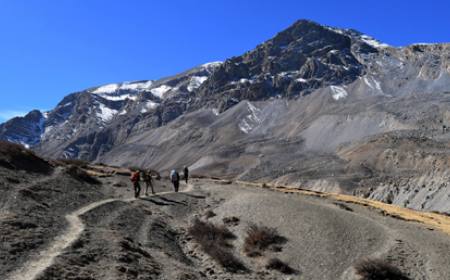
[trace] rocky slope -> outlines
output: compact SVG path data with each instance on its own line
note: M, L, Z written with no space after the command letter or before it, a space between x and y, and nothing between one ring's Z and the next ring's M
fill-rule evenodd
M163 171L188 164L194 172L250 180L270 181L280 184L292 184L311 189L354 193L419 209L450 211L446 172L448 134L444 126L449 127L450 59L450 44L414 45L401 48L390 47L354 30L337 29L302 20L245 54L231 58L222 63L205 64L175 76L155 81L144 81L106 85L69 95L53 110L44 114L34 112L23 118L16 118L0 126L0 138L26 144L44 156L78 158L119 165L139 165Z

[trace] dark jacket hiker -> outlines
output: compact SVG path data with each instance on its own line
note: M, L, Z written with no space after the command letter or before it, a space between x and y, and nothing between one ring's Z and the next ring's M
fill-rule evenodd
M189 170L187 166L185 166L183 171L184 179L186 183L187 184L188 184L189 172Z
M152 194L156 194L155 193L153 185L153 182L151 174L151 171L148 171L143 173L143 179L146 185L146 188L145 195L148 195L148 190L150 186L152 193Z
M172 170L170 174L170 179L173 184L175 192L178 192L179 188L179 184L180 178L179 174L176 170Z

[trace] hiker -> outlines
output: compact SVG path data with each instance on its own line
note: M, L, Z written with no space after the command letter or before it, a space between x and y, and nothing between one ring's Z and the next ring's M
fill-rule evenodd
M132 181L134 188L135 193L135 197L138 198L140 194L141 189L139 181L140 181L140 171L138 170L134 170L136 171L132 172L130 179Z
M173 184L175 192L178 192L179 186L180 177L178 172L175 169L170 172L170 178Z
M187 185L188 183L189 171L187 166L185 166L183 171L184 179L186 183Z
M151 173L151 172L149 169L148 171L143 173L143 181L145 182L146 186L146 188L145 195L148 196L148 190L150 186L151 188L152 194L155 194Z

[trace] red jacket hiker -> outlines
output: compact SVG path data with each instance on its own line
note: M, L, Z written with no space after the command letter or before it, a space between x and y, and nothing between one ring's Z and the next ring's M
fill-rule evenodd
M135 194L136 199L138 196L139 198L141 188L139 183L140 179L140 172L138 171L134 172L133 172L130 178L134 186Z
M133 172L131 175L130 180L134 183L139 182L140 176L140 175L139 171L135 171L137 172Z

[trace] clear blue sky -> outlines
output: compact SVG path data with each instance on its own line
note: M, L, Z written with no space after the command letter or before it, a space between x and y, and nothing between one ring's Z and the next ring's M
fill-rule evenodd
M379 1L261 0L152 0L126 0L121 1L107 0L0 0L0 121L15 114L33 109L52 109L66 94L89 87L114 82L158 78L176 73L196 65L211 61L223 60L231 56L241 54L274 35L299 19L310 19L327 25L357 29L391 45L400 46L416 42L450 42L450 0L424 1Z

